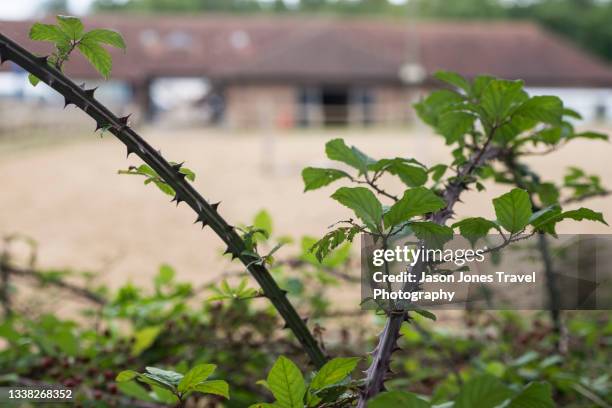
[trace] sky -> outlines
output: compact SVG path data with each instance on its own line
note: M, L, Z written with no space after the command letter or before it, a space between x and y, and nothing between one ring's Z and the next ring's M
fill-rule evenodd
M20 0L16 1L12 0L0 0L0 19L11 20L15 19L15 20L33 17L41 14L41 4L45 1L41 0ZM93 0L67 0L72 14L79 15L83 14L87 11Z

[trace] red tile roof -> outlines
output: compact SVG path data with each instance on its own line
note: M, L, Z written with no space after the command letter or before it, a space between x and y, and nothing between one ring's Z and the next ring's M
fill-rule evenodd
M131 80L162 76L204 76L225 81L315 81L322 82L399 81L398 71L406 61L417 61L429 76L438 69L452 70L468 76L486 73L506 78L522 78L530 85L571 86L612 86L612 70L605 63L530 23L514 22L421 22L413 24L382 20L357 20L307 17L245 17L210 15L174 17L111 15L103 15L83 19L88 28L112 28L122 32L128 45L128 53L113 50L114 57L113 78ZM31 22L0 22L0 31L39 53L49 52L49 45L30 42L26 37ZM75 77L94 78L98 76L79 55L69 63L67 71Z

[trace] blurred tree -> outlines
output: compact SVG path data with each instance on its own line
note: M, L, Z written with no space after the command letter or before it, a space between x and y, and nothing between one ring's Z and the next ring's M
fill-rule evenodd
M68 7L67 0L46 0L43 4L43 8L47 13L52 14L68 14Z

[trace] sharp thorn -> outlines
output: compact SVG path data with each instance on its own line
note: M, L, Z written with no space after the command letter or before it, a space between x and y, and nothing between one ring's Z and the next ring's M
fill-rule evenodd
M97 131L105 127L106 125L101 122L96 121L96 127L95 131Z
M40 57L35 57L36 62L41 65L47 65L48 57L49 56L42 56Z
M221 202L216 202L218 203L211 204L211 206L216 212Z
M174 170L178 172L181 168L183 166L184 162L180 162L182 163L172 164L171 166Z
M194 223L194 224L200 222L202 223L202 229L207 225L209 224L207 222L204 218L204 216L200 214Z
M95 87L87 90L84 90L84 94L85 93L87 97L92 98L94 98L94 95L95 91L99 88Z
M73 104L77 105L67 97L65 97L65 103L64 108L68 107L67 106L71 104Z
M130 115L131 117L131 114L127 114L129 115L122 117L118 119L122 126L128 126Z
M134 149L133 151L129 145L127 145L126 148L127 149L127 153L126 157L129 157L130 154L134 153Z
M302 320L306 325L309 319L309 317L306 317L302 318Z
M285 329L289 329L289 326L287 322L285 322L282 328L283 330Z
M177 207L179 203L183 201L178 195L177 193L171 201L172 202L176 202Z

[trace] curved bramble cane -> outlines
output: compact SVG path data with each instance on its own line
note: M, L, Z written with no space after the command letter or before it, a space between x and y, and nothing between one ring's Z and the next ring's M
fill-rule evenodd
M313 364L318 368L325 364L326 358L303 320L286 297L286 292L280 288L265 266L258 262L254 255L245 250L245 244L233 226L229 225L217 211L218 204L212 204L205 200L185 178L185 174L180 172L181 164L172 165L129 126L127 117L119 118L94 98L95 89L85 89L77 85L58 70L47 63L47 57L37 57L0 33L0 63L10 60L61 94L65 99L65 106L73 104L96 121L96 130L105 129L118 138L127 148L127 155L134 153L153 169L177 193L172 201L187 203L197 214L196 222L201 222L203 227L208 225L223 241L227 246L226 254L231 254L233 258L239 258L263 290L265 295L272 303L309 356Z

